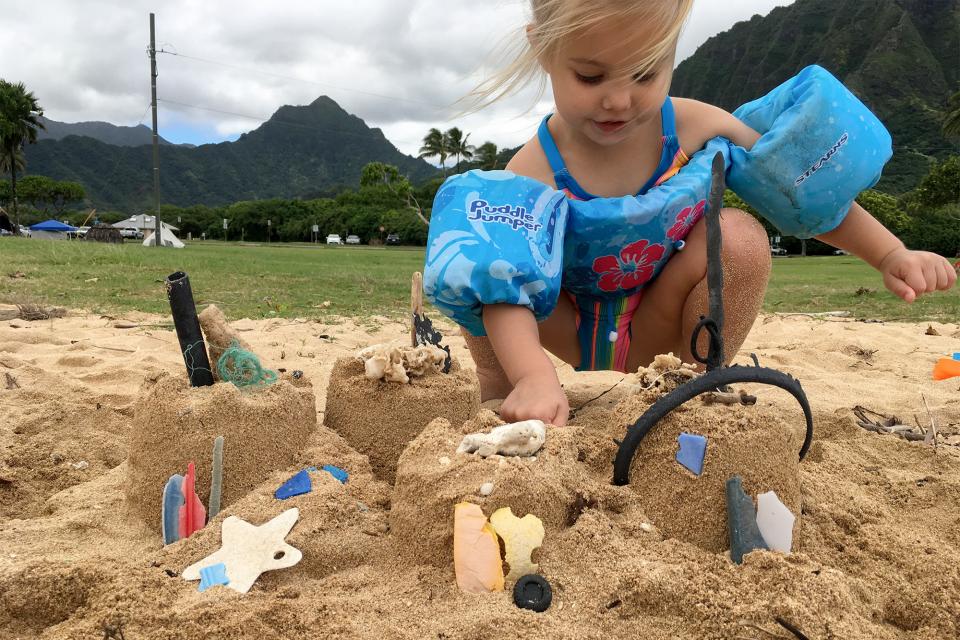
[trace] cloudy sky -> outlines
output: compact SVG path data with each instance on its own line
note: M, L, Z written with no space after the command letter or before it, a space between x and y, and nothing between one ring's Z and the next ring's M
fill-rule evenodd
M24 82L38 99L49 119L65 122L101 120L123 125L150 124L149 44L149 12L156 13L157 48L168 53L158 55L159 130L167 140L197 144L235 139L240 133L256 128L283 104L308 104L321 94L330 96L349 112L382 130L402 152L415 155L428 128L457 126L471 134L471 144L491 140L501 146L516 146L528 138L550 106L549 94L538 103L530 90L476 114L458 118L455 103L490 70L503 41L526 22L528 1L522 0L281 0L272 3L249 0L125 0L43 0L39 3L5 0L0 28L0 78ZM791 4L794 0L698 0L679 46L678 59L686 58L706 39L753 15L768 13L773 7Z

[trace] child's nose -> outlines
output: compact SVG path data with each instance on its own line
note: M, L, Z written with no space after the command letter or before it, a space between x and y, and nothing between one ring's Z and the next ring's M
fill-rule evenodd
M614 111L625 111L630 107L632 98L630 88L626 86L621 86L617 87L611 87L604 95L602 101L602 106L605 110Z

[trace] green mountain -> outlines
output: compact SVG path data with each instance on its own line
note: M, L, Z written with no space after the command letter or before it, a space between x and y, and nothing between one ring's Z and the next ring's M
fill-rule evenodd
M412 180L421 181L437 173L437 169L424 161L404 155L387 140L379 129L368 127L361 119L346 112L330 98L323 96L307 106L283 106L259 128L241 136L239 140L190 148L171 145L160 148L160 188L162 203L183 206L198 204L217 206L245 200L305 197L337 186L358 184L362 167L369 162L379 161L395 165ZM42 140L26 148L27 172L82 183L94 207L132 212L151 208L153 195L152 150L150 146L124 147L107 144L89 137L69 136L59 140Z
M71 135L90 137L105 143L120 146L135 146L152 144L152 130L145 125L131 126L120 126L100 121L69 123L58 122L45 117L40 117L44 127L38 134L38 140L50 139L59 140ZM164 145L172 144L159 135L159 144Z
M809 64L819 64L832 72L884 121L894 140L894 156L877 188L897 194L913 188L928 173L931 161L960 151L960 146L942 135L941 124L949 96L960 88L960 0L797 0L793 5L776 8L766 17L755 16L708 40L675 70L672 94L702 100L730 110L764 94Z

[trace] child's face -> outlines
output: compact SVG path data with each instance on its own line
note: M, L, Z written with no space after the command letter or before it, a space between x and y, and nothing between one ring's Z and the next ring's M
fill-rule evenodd
M653 118L659 118L660 109L667 95L671 83L675 48L644 78L625 77L624 73L647 44L645 34L651 30L642 24L618 23L608 21L597 25L570 38L559 47L556 56L544 67L550 76L558 115L577 133L598 145L611 146L628 139Z

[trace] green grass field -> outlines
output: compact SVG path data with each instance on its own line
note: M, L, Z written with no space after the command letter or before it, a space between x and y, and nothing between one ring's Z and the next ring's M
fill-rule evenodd
M97 313L114 313L127 310L167 313L169 309L161 281L169 274L180 269L189 273L197 305L214 302L232 319L275 316L321 318L333 315L363 317L372 314L400 316L409 308L410 275L423 267L423 248L331 247L320 245L246 245L215 242L195 243L183 250L151 248L132 243L118 246L78 241L58 242L3 237L0 241L0 302L44 304L87 309ZM863 319L956 321L960 316L960 296L956 290L925 297L912 305L904 304L884 289L879 274L854 257L776 258L764 308L768 312L817 312L843 310Z

